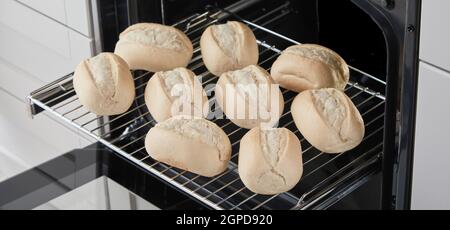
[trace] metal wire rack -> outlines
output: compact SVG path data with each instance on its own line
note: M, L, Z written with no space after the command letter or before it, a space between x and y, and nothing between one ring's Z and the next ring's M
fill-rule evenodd
M383 145L384 111L385 99L383 95L370 89L359 83L362 78L375 84L385 84L373 76L351 67L351 81L345 89L346 94L350 97L362 114L366 127L366 134L361 145L350 151L332 155L321 152L313 147L304 139L296 128L290 113L290 106L296 94L282 88L286 106L279 125L293 131L300 138L303 150L304 172L300 181L294 189L286 193L269 196L255 194L248 190L240 180L237 170L237 159L240 140L247 130L238 127L226 119L211 119L216 123L229 135L233 148L232 160L227 171L214 178L206 178L155 161L145 152L144 141L147 131L156 124L148 112L143 99L145 86L152 73L135 71L136 95L135 105L126 113L113 117L98 117L85 109L80 103L72 86L72 73L32 93L29 97L31 112L34 116L44 110L107 146L127 159L213 209L300 209L323 208L339 199L339 194L354 188L365 178L377 171ZM196 15L173 25L185 31L194 44L194 57L188 67L198 75L207 93L211 93L210 100L215 101L211 84L215 83L218 79L207 71L202 61L199 45L200 35L207 26L224 20L240 20L245 23L256 33L260 50L260 66L269 70L274 60L286 46L299 43L269 29L290 13L289 4L286 3L248 22L224 10L219 10ZM285 45L279 46L265 42L269 41L282 41Z

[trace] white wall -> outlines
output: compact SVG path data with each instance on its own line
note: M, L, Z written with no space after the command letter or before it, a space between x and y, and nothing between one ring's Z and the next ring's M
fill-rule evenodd
M416 140L413 173L412 209L450 209L450 105L450 73L444 71L422 62L420 65L417 118L416 125Z
M422 3L422 14L421 33L419 79L418 84L418 99L417 112L415 153L413 171L413 177L411 209L450 209L450 41L450 1L446 0L424 0Z

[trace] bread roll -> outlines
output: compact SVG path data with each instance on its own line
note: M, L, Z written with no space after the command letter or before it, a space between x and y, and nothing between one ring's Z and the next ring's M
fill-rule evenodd
M150 156L154 159L175 167L207 177L212 177L224 172L227 168L231 155L231 143L224 131L215 124L204 119L196 118L185 116L176 116L158 124L150 130L146 137L145 144L146 149Z
M176 115L187 115L199 117L206 117L208 114L208 99L202 85L193 72L185 68L178 68L171 71L161 72L155 73L149 81L145 91L145 102L151 114L158 123Z
M274 63L271 70L271 74L275 81L284 88L297 92L301 92L305 90L327 88L336 88L343 91L349 80L349 69L346 63L338 54L331 50L322 46L309 44L304 45L295 45L288 48L282 53Z
M73 85L76 93L79 98L81 104L88 110L98 115L116 115L126 112L132 104L135 97L135 87L133 78L125 61L117 55L110 53L102 53L97 56L84 61L77 66L73 79Z
M249 129L260 126L267 128L272 128L277 124L284 108L284 99L278 85L274 83L267 71L255 65L251 65L243 69L222 74L217 83L215 92L218 105L220 106L228 118L235 124L243 128Z
M240 146L238 169L240 177L243 182L248 189L258 194L269 195L285 192L291 190L299 181L303 173L302 150L300 142L296 135L286 128L262 130L259 128L254 128L247 133L241 141Z
M340 153L354 148L360 144L364 136L365 130L364 122L358 110L348 96L341 91L329 88L330 89L310 90L300 93L295 99L292 104L291 110L296 125L305 138L316 148L327 153Z
M201 47L201 51L205 65L210 72L215 75L218 76L226 72L243 68L249 65L256 65L258 62L259 52L257 42L252 30L242 23L234 21L230 21L225 24L217 25L213 25L207 28L202 35L200 43Z
M140 23L130 27L120 34L120 38L116 46L115 53L123 58L129 65L131 69L137 69L146 70L152 72L167 71L179 67L186 67L191 59L193 54L193 48L192 43L190 40L184 33L173 27L152 23Z

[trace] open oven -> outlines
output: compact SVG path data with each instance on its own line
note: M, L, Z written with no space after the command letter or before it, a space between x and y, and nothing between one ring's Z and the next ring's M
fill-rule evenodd
M279 125L290 129L300 138L303 150L304 172L301 180L294 189L286 193L269 196L255 194L248 190L240 180L237 170L237 158L239 143L246 130L236 126L226 119L212 119L228 134L233 147L232 160L227 171L213 178L205 178L152 160L145 151L144 143L145 135L156 123L149 114L143 98L145 85L153 74L141 71L133 71L137 96L131 109L123 115L108 117L97 117L81 106L72 86L72 73L31 93L29 97L31 112L35 116L44 111L69 126L74 127L112 150L111 154L116 154L126 159L129 164L139 168L208 208L221 209L326 209L351 196L356 191L366 191L359 195L377 202L369 208L398 209L408 208L410 199L412 150L414 131L413 125L417 75L419 15L420 0L369 0L335 1L313 0L294 1L288 0L197 0L191 1L169 0L117 0L113 1L99 0L97 4L99 15L99 24L96 33L101 36L101 51L113 51L120 32L130 25L139 22L156 22L174 26L185 32L194 44L194 56L188 67L197 74L204 86L215 83L218 79L207 71L202 61L199 45L200 36L208 25L234 20L242 21L254 31L260 49L259 65L268 70L284 49L294 44L315 43L326 46L338 52L350 66L351 76L345 92L352 100L365 120L366 132L363 142L355 149L335 155L326 154L312 147L299 133L290 114L290 105L297 93L282 89L286 105ZM209 100L215 100L212 93ZM370 189L363 189L370 184Z

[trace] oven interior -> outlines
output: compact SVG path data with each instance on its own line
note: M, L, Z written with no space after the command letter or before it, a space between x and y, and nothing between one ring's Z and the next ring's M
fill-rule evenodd
M72 86L72 73L32 93L30 99L32 113L36 115L44 110L104 144L137 166L146 170L152 175L185 193L211 209L323 209L329 207L366 182L381 170L381 159L383 152L383 136L385 116L387 57L387 50L383 32L370 17L350 1L326 1L320 0L286 1L266 0L234 1L229 0L221 1L204 0L186 1L169 0L165 1L99 1L101 12L103 51L113 51L120 32L131 24L138 22L157 22L173 25L186 33L194 43L194 57L188 67L198 75L209 96L214 109L214 93L211 87L218 79L207 71L201 59L199 40L204 29L211 24L235 20L242 21L253 30L258 40L260 51L259 65L268 70L282 50L292 45L302 43L317 43L328 47L338 52L351 67L351 81L345 91L355 104L362 115L366 126L366 134L361 145L350 151L332 155L321 152L310 145L300 134L294 124L290 112L290 105L297 94L282 88L286 108L278 124L293 131L301 141L303 152L304 173L302 179L294 189L286 193L269 196L255 194L245 188L238 175L237 166L240 139L247 131L236 126L227 119L212 118L228 135L233 146L232 161L227 171L214 178L206 178L156 162L149 157L144 148L144 138L149 129L156 124L146 108L143 96L146 84L153 73L134 71L137 98L133 107L123 115L108 118L96 116L83 108L80 104Z

